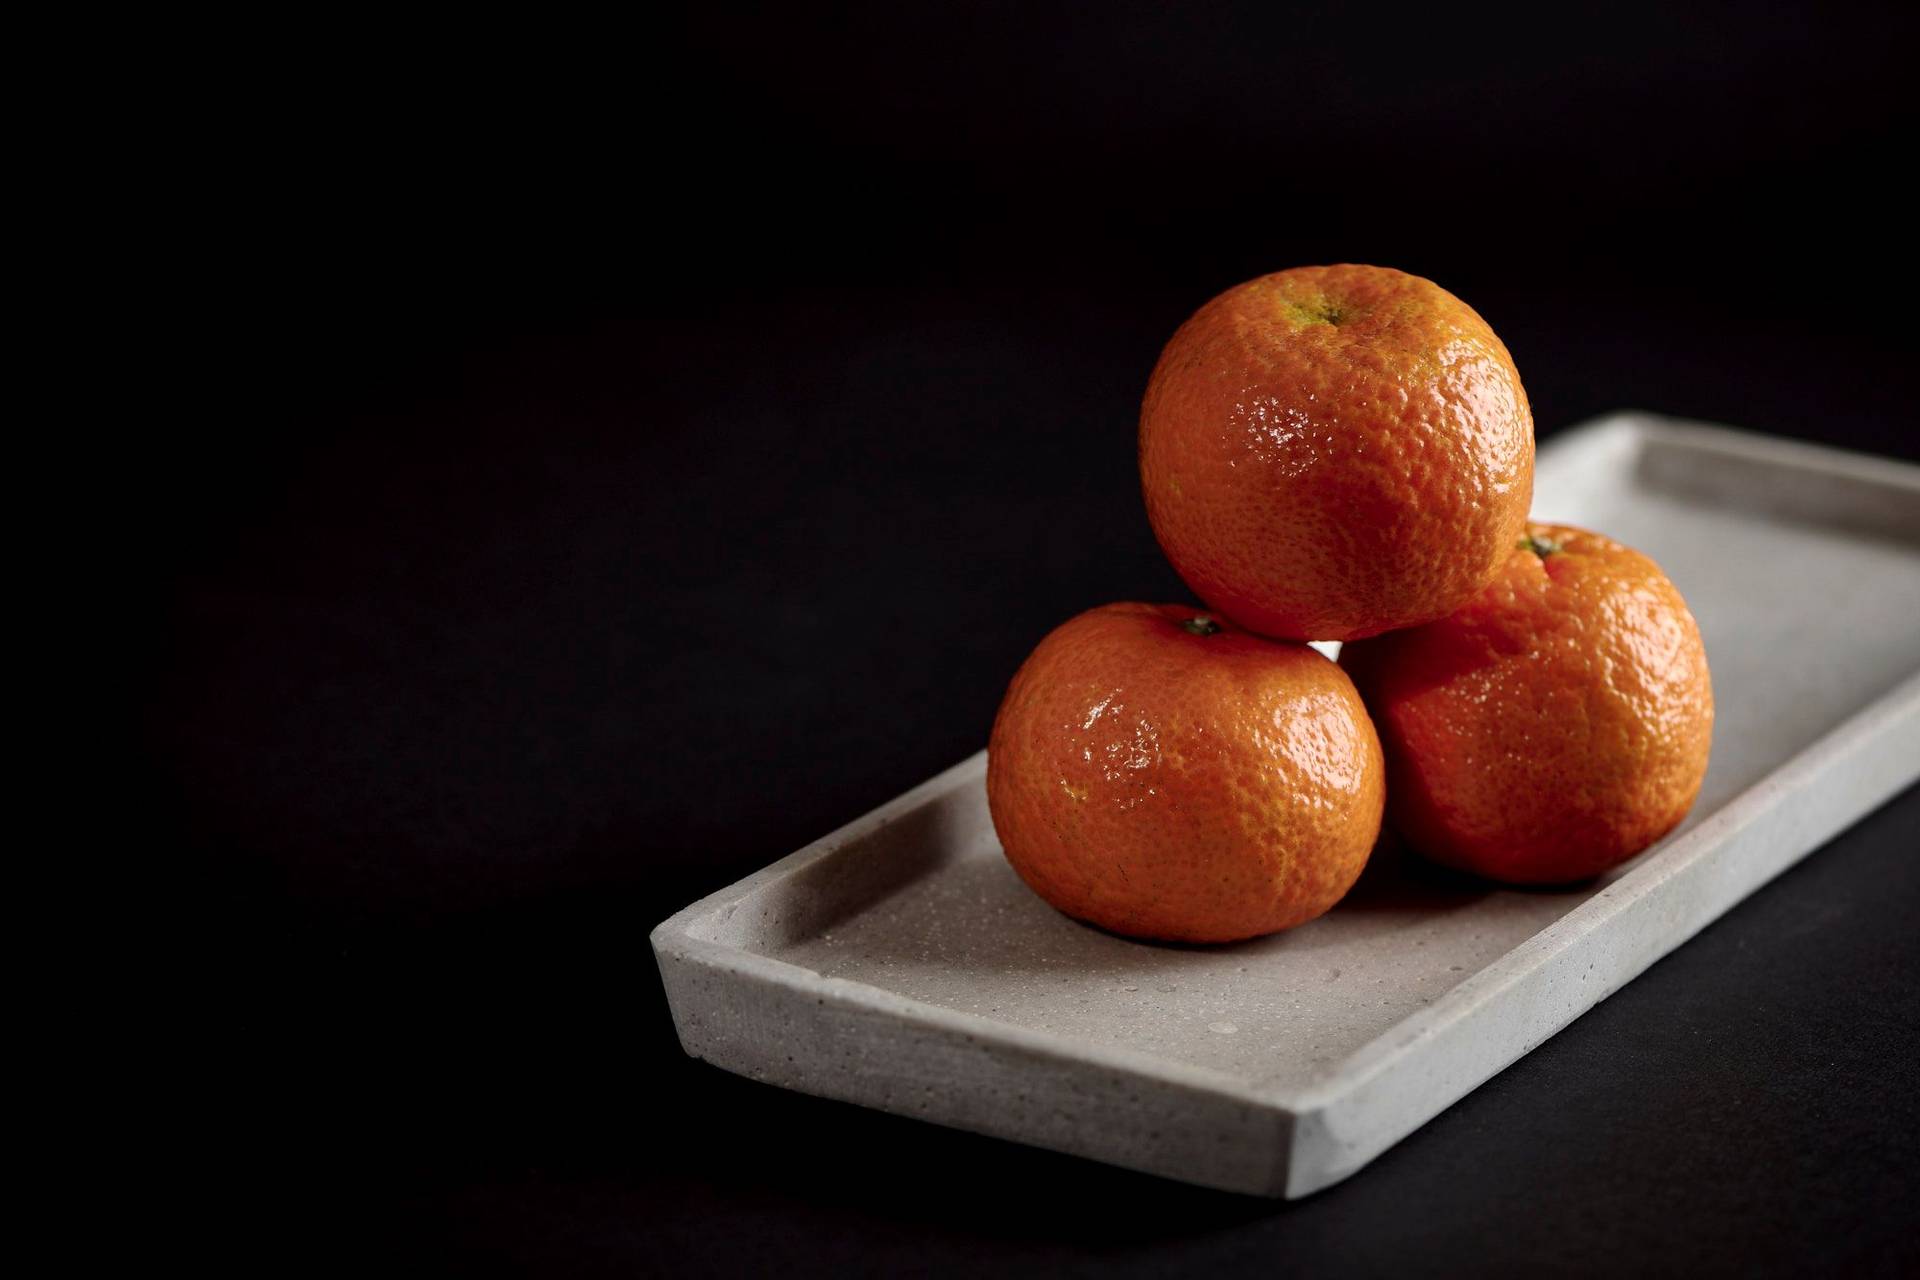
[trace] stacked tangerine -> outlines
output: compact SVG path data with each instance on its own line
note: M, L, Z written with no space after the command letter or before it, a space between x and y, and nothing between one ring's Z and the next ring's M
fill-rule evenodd
M1534 424L1509 352L1479 314L1433 282L1388 268L1348 265L1291 269L1237 285L1206 303L1169 340L1146 388L1139 430L1139 465L1148 516L1166 557L1206 607L1122 603L1091 609L1048 634L1014 676L992 728L987 781L991 815L1009 862L1027 884L1065 914L1130 937L1225 942L1283 930L1322 915L1353 886L1388 817L1410 847L1446 865L1508 883L1564 883L1594 876L1632 857L1682 821L1705 777L1713 707L1704 647L1684 600L1651 559L1593 532L1530 521ZM1304 642L1343 641L1337 665Z

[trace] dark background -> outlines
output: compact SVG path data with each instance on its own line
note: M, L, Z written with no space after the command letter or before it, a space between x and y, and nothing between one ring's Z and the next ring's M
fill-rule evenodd
M1132 470L1136 403L1160 344L1199 302L1238 279L1302 262L1375 261L1428 275L1474 304L1505 338L1528 385L1541 438L1609 408L1644 407L1913 459L1910 207L1894 190L1911 158L1911 6L1545 7L1511 13L1023 4L656 12L635 31L378 24L248 33L249 54L174 76L128 120L144 272L127 313L169 425L132 433L132 601L163 633L131 663L164 878L192 892L163 953L187 965L168 1012L181 1150L216 1157L189 1180L200 1244L266 1267L371 1257L535 1273L1123 1271L1894 1271L1920 1260L1902 1217L1916 1198L1914 915L1920 907L1920 795L1910 791L1345 1185L1292 1207L1209 1193L751 1085L680 1055L645 939L658 920L979 749L1011 670L1051 625L1096 602L1185 596L1151 542Z

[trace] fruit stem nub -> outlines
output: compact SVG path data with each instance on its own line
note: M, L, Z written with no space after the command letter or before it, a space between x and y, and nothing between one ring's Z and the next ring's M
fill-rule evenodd
M1532 535L1522 536L1517 545L1519 549L1531 551L1544 560L1547 556L1562 551L1561 544L1553 540Z
M1186 631L1197 636L1209 636L1220 632L1222 628L1218 622L1211 618L1204 615L1196 615L1181 624Z

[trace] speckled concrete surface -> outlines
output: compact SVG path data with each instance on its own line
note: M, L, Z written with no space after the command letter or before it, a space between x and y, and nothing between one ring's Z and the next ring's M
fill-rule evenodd
M1137 1051L1285 1089L1306 1086L1374 1037L1542 928L1586 895L1498 893L1399 857L1383 858L1348 899L1325 918L1286 933L1223 948L1148 945L1103 933L1059 915L1020 882L1002 857L990 827L983 827L931 876L826 930L772 950L772 955L825 976L872 983L925 1002L1015 1025Z
M1714 672L1718 718L1712 768L1695 811L1681 831L1600 882L1572 891L1514 892L1459 878L1382 848L1356 890L1325 918L1277 937L1217 948L1151 946L1103 934L1057 915L1016 880L993 839L978 756L816 845L690 908L656 930L653 941L685 1048L755 1078L1199 1182L1260 1194L1303 1194L1349 1173L1594 1003L1920 771L1920 481L1916 469L1825 454L1729 433L1622 416L1561 438L1542 449L1535 504L1538 517L1595 527L1654 556L1687 596L1702 626Z

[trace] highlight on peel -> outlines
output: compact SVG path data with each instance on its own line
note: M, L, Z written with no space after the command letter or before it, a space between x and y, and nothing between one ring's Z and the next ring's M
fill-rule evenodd
M1244 282L1208 301L1170 338L1149 380L1139 423L1139 463L1148 517L1171 564L1209 607L1260 635L1303 640L1350 640L1431 621L1463 605L1493 575L1525 523L1531 500L1534 450L1531 410L1510 354L1485 321L1466 304L1429 280L1385 267L1340 265L1296 268Z
M1043 639L1012 680L993 725L986 778L991 816L1010 865L1040 896L1069 916L1132 937L1191 942L1230 942L1291 927L1326 912L1357 879L1381 828L1384 771L1379 742L1355 688L1338 666L1304 645L1265 640L1208 611L1182 606L1126 603L1099 607L1068 621Z
M1411 847L1437 861L1496 880L1534 884L1574 882L1601 873L1644 850L1685 819L1708 770L1714 712L1707 655L1696 623L1677 589L1649 558L1606 537L1568 526L1535 523L1514 541L1492 583L1444 620L1344 646L1340 660L1364 695L1382 739L1388 770L1389 819Z

